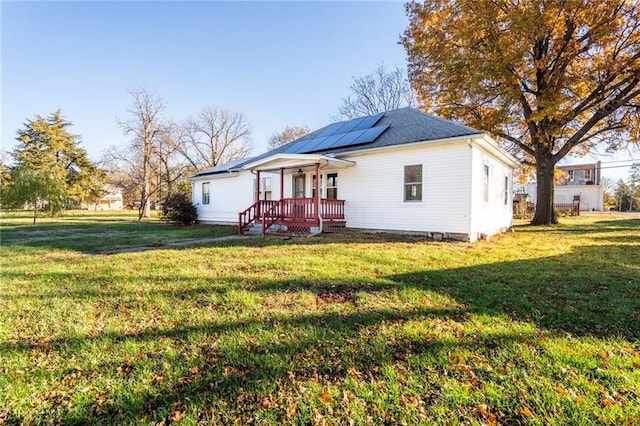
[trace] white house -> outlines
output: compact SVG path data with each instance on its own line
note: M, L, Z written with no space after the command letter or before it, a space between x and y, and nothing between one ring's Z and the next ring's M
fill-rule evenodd
M102 197L94 203L82 203L81 206L82 209L104 210L123 210L123 198L122 191L118 188L106 185L102 188L107 193Z
M451 238L472 241L507 230L512 226L512 173L520 165L515 158L498 147L496 142L482 132L408 108L404 108L329 125L267 153L204 170L192 177L193 199L200 222L238 224L240 231L252 225L264 231L279 230L312 232L337 226L370 230L423 233L433 238Z
M554 185L554 203L557 205L565 205L573 203L575 201L579 202L579 207L581 211L602 211L604 208L604 188L601 182L601 161L595 162L597 163L560 166L556 167L563 172L563 177L558 180ZM531 200L535 205L537 191L536 182L526 185L525 190L531 198Z

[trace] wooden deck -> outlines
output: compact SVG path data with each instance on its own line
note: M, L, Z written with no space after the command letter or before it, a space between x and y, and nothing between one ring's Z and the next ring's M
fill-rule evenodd
M261 200L239 213L238 230L241 234L251 223L260 223L262 227L262 233L265 234L269 228L275 224L285 225L290 229L309 231L312 227L319 227L322 218L323 225L327 223L333 223L337 225L345 225L345 219L344 210L345 200L321 199L319 212L316 198L285 198L278 200Z

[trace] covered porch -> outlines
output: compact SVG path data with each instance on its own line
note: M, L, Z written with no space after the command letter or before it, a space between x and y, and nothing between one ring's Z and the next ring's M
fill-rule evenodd
M336 170L355 165L355 163L323 155L305 154L277 154L246 165L245 168L250 170L255 176L255 202L250 206L238 214L238 232L241 233L254 224L258 226L264 236L269 230L283 232L319 232L328 228L346 225L345 210L345 200L337 199L337 172L322 179L321 170ZM279 197L275 199L267 199L265 188L261 188L262 177L268 174L279 174ZM289 177L291 182L291 196L285 197L285 177ZM306 196L306 176L312 177L311 197ZM332 187L327 187L330 178Z

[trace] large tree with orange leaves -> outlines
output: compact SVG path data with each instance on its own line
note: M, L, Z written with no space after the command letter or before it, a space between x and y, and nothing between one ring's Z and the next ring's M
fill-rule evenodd
M627 141L637 141L640 124L640 2L635 0L428 0L423 3L408 3L406 8L410 23L401 40L408 54L408 70L420 107L487 131L499 139L525 162L535 166L538 192L534 224L549 224L557 222L553 204L554 165L569 153L583 153L603 142L613 151Z

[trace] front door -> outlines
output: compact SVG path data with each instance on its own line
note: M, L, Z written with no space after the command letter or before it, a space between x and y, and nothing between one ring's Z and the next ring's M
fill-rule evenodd
M293 178L293 197L296 198L305 198L305 190L306 186L305 181L305 175L303 174L301 175L294 175Z

